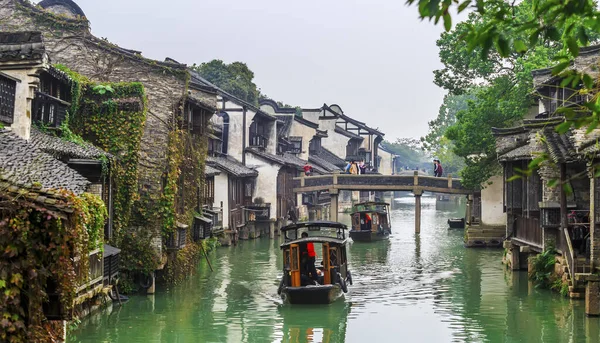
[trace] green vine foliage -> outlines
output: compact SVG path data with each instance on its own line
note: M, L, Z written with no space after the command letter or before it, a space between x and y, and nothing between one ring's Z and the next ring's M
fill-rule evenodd
M536 287L545 288L550 288L553 284L555 278L554 274L554 270L556 261L556 251L553 247L549 247L543 252L531 258L530 262L532 267L529 273L529 279L533 282Z
M169 264L164 277L165 282L175 285L181 283L197 265L198 261L203 258L202 248L208 253L217 247L219 243L217 238L214 237L209 239L198 242L193 242L189 243L182 249L178 251L174 259Z
M97 247L102 241L101 236L96 234L97 227L103 226L106 216L106 209L100 198L92 194L84 194L78 197L71 193L61 191L67 206L74 211L69 215L62 215L17 199L4 200L0 216L0 249L2 256L0 260L0 311L3 315L0 319L0 340L4 342L49 342L54 340L57 328L47 322L43 310L43 305L48 299L48 291L52 289L59 297L64 314L71 313L73 309L77 286L87 281L88 275L84 272L77 276L74 257L87 257L91 247ZM87 271L87 258L80 258L79 269Z
M134 201L138 199L138 179L137 170L140 145L146 118L146 99L143 85L139 83L120 83L111 85L112 92L105 92L99 95L92 84L83 89L83 97L80 101L80 112L73 119L73 127L85 138L106 151L117 157L112 169L111 174L116 185L114 200L114 214L113 225L117 239L119 239L123 229L128 227Z

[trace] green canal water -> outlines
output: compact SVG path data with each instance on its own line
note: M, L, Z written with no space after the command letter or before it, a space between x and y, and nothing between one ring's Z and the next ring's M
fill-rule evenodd
M198 342L493 342L600 342L600 319L585 318L583 301L570 301L548 291L535 289L528 283L526 272L513 273L506 271L501 263L502 250L464 249L463 244L463 231L448 231L446 219L464 214L464 207L448 203L445 209L436 208L435 198L423 197L422 230L420 235L414 235L413 198L407 197L394 202L392 213L393 235L388 242L350 244L349 257L354 283L344 300L328 306L298 306L282 305L276 293L282 260L278 248L279 242L267 239L243 242L235 248L219 248L210 255L215 271L211 273L204 261L199 265L196 273L184 284L152 296L135 296L121 308L117 306L85 320L71 336L69 342L95 342L135 343L168 342L173 343Z

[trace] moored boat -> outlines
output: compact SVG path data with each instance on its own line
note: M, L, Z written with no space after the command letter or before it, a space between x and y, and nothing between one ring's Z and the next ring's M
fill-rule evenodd
M465 227L465 219L463 218L452 218L447 221L449 228L454 229L464 229Z
M292 304L328 304L333 302L348 291L347 285L353 283L348 266L346 247L347 240L345 235L346 225L337 222L323 221L311 221L292 224L281 229L285 242L280 246L283 253L283 274L278 291L284 302ZM312 262L306 253L312 250L316 252L315 245L321 245L321 263ZM311 267L310 263L315 263L315 268ZM316 274L312 275L311 268Z
M352 228L349 233L349 235L354 241L367 242L388 239L391 232L391 224L389 214L389 204L382 202L363 202L354 205L351 213L352 221Z

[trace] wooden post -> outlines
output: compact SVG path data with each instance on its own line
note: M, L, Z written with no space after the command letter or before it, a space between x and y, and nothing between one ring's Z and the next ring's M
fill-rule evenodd
M306 173L302 172L300 178L301 176L300 182L300 186L303 187L305 186L305 174Z
M330 216L330 220L336 222L338 221L338 191L336 190L330 190Z
M590 210L589 214L590 222L590 257L591 269L593 273L596 268L600 266L598 262L600 256L598 256L599 248L600 243L599 240L597 228L596 212L598 207L596 203L599 199L596 199L596 184L595 169L592 165L589 169L588 175L590 179Z
M585 312L587 316L600 316L600 283L597 276L595 276L589 278L591 279L587 281L585 297Z
M414 180L413 182L414 186L418 186L419 182L419 180L418 182L419 176L418 171L414 171Z
M419 191L415 190L414 192L415 200L415 233L420 233L421 225L421 200L422 192L420 189Z
M560 189L559 188L560 194L560 204L561 224L561 228L568 228L567 202L566 194L564 186L566 182L566 164L561 162L560 167L560 181L559 185Z
M450 174L448 174L448 188L452 188L453 184L452 183L452 175Z

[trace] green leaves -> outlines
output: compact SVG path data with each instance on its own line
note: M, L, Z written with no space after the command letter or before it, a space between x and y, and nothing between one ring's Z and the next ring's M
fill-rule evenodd
M102 95L108 94L112 94L116 91L111 87L113 86L109 85L100 84L93 87L92 90L95 94Z

